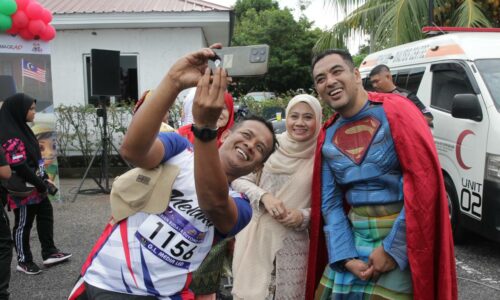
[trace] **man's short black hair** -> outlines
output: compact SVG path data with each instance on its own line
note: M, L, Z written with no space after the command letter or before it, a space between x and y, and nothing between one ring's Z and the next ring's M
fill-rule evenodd
M276 137L272 123L268 121L262 117L257 115L256 115L251 114L246 116L237 122L231 129L232 131L237 129L239 127L246 121L256 121L261 123L266 126L267 129L272 133L272 137L273 141L271 150L268 155L264 158L263 162L265 162L276 149L279 145Z
M378 65L374 68L373 68L369 74L369 77L371 77L379 74L383 72L389 72L390 74L390 69L387 65L383 64L379 64L381 65Z
M311 67L311 73L312 73L317 62L323 58L327 56L336 54L337 55L341 56L345 63L349 66L351 70L355 68L355 65L353 59L351 55L347 50L341 49L329 49L315 55L312 60Z

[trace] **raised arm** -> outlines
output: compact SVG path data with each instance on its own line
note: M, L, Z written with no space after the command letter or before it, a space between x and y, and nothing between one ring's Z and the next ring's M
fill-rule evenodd
M230 232L236 223L238 218L238 214L236 205L232 198L228 196L229 190L227 177L222 167L217 146L216 140L206 141L202 141L195 137L194 144L194 170L196 191L200 207L218 230L224 234ZM207 69L203 78L199 81L193 105L193 112L194 124L199 128L205 127L212 128L216 128L216 124L224 105L224 95L227 85L227 79L226 72L219 68L214 74L212 83L210 83L210 71Z
M152 168L157 166L161 161L164 155L164 148L161 142L156 138L163 118L175 101L178 94L184 89L196 85L207 67L207 60L215 55L211 49L206 48L187 55L178 60L171 68L154 91L150 100L144 103L134 116L126 134L120 150L121 155L128 161L136 166L144 168ZM220 44L216 44L211 48L221 48Z

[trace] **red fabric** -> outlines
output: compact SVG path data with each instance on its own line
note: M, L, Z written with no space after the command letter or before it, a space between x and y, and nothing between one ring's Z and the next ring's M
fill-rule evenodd
M418 300L441 299L457 299L457 287L454 251L445 188L441 169L432 135L422 115L411 102L403 101L401 96L393 94L369 93L369 99L374 102L382 103L388 120L395 147L403 173L403 184L407 234L407 250L412 276L414 299ZM315 289L321 277L321 273L326 265L327 256L321 221L321 148L323 144L326 129L334 122L335 115L330 120L326 122L320 134L316 156L312 196L311 235L308 281L306 288L306 299L313 299Z
M114 225L109 221L103 232L93 247L84 263L80 272L80 275L67 300L85 300L87 299L85 291L85 287L83 277L96 255L100 251L111 235L113 231L118 224Z
M234 125L234 103L233 98L231 94L226 91L224 95L225 104L228 110L229 114L229 120L225 126L218 129L217 140L217 145L219 148L222 143L221 138L223 133ZM182 136L186 137L194 145L194 136L191 130L192 124L187 124L179 128L177 132Z
M88 298L86 295L86 287L84 283L84 281L82 277L80 277L75 285L68 298L68 300L88 300Z
M151 90L147 90L143 92L143 93L136 103L132 111L132 112L134 115L137 111L142 105L146 99Z
M122 241L122 246L123 248L126 261L127 267L133 279L136 286L137 288L138 286L137 281L135 275L132 268L130 255L130 251L128 239L128 234L127 219L125 219L120 222L119 227L120 225L120 233Z

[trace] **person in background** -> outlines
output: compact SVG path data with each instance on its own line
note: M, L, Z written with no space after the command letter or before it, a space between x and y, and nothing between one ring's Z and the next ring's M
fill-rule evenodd
M151 98L151 94L154 92L151 90L146 90L141 96L134 107L132 113L135 115L138 110L144 103L147 99ZM159 132L173 132L176 130L168 124L169 115L168 111L163 118L162 121Z
M154 169L161 164L177 171L170 186L164 186L164 201L160 198L148 198L146 203L164 203L166 208L147 212L137 209L109 223L82 267L81 277L68 299L77 299L85 295L91 299L194 299L189 287L192 274L199 266L216 240L237 234L251 219L251 208L245 197L229 188L232 181L261 167L274 150L276 143L272 125L260 118L247 119L224 134L222 146L218 149L216 139L217 135L216 124L224 105L224 93L227 83L227 73L219 67L211 77L207 61L216 55L212 49L205 48L182 57L171 67L149 100L137 111L126 133L120 152L125 159L139 168ZM193 145L176 133L158 133L162 118L174 103L179 92L198 83L193 109L195 141ZM134 204L126 208L135 208Z
M217 131L218 129L217 138L217 142L218 148L222 143L222 137L225 132L231 129L234 123L234 103L232 95L226 91L224 94L224 99L225 105L217 122ZM182 136L186 137L191 143L194 143L194 136L192 132L192 124L188 124L183 126L178 129L178 133Z
M312 61L312 73L314 84L320 98L337 112L325 123L318 139L313 185L311 212L310 250L307 294L306 299L311 299L318 280L316 269L325 266L321 261L327 255L322 252L320 233L323 231L328 252L326 268L316 291L316 299L414 299L418 300L439 299L457 299L457 288L454 249L447 200L441 168L431 132L415 105L398 95L382 93L368 93L363 89L361 76L348 52L338 49L330 49L315 56ZM324 226L319 222L322 213Z
M249 225L237 235L233 261L233 291L234 299L256 300L267 299L305 299L305 288L309 243L308 232L310 216L310 197L316 141L321 127L322 113L321 105L315 97L305 94L292 97L286 109L286 131L278 136L279 147L266 163L261 173L247 175L234 181L232 185L234 189L246 194L252 203L253 217Z
M33 122L36 110L36 100L26 94L18 93L6 99L0 109L0 144L5 152L7 160L13 172L12 176L7 183L8 192L7 197L9 208L14 210L15 218L13 232L13 238L17 256L17 270L30 275L40 274L41 270L34 262L29 243L31 229L36 218L37 229L42 251L43 265L48 266L70 259L71 254L62 252L55 246L53 232L53 208L47 196L48 189L53 189L53 184L48 182L38 141L27 122Z
M186 125L191 124L193 123L193 119L192 110L194 98L196 91L196 87L193 87L188 90L187 94L182 103L182 107L181 124L182 126Z
M369 77L371 84L375 90L375 91L383 93L392 93L400 95L408 99L414 103L417 108L421 111L430 127L434 126L433 125L433 115L429 110L420 100L415 93L404 89L395 85L392 78L391 72L388 66L381 64L371 70Z
M2 147L0 147L0 181L2 181L0 188L1 211L0 214L0 300L8 300L10 295L8 291L10 279L12 254L12 246L13 242L11 237L9 220L4 207L6 203L7 192L3 186L3 182L7 180L11 177L11 170L5 157L4 152Z

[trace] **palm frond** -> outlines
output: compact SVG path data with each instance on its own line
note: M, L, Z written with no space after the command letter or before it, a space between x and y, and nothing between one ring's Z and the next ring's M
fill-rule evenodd
M354 10L342 21L336 24L329 30L323 33L315 46L313 51L317 52L323 50L331 48L346 48L346 44L350 37L357 32L371 33L371 28L377 25L377 20L387 9L390 5L388 3L394 0L368 0L362 5Z
M422 1L402 0L395 0L390 8L379 18L378 22L383 25L379 26L372 37L375 41L375 48L383 48L413 41L422 38L421 28L427 20L427 18L425 18L428 5Z
M345 22L340 22L333 26L331 30L322 34L318 40L313 48L313 53L315 54L324 50L333 48L346 49L346 42L351 34L352 29L348 27Z
M479 3L473 0L464 0L457 10L454 14L453 18L454 22L453 22L455 26L462 27L492 27L491 23L481 10Z

